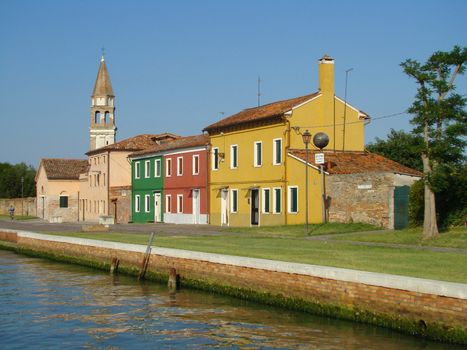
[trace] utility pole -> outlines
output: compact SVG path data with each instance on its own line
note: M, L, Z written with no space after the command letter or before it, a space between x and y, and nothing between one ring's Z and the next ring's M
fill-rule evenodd
M257 100L258 108L261 104L260 102L261 94L261 80L260 76L258 76L257 85Z
M350 68L345 71L346 75L345 83L345 87L344 106L344 112L343 131L343 138L342 151L345 151L345 139L346 123L346 119L347 101L347 91L348 75L353 69L354 68Z

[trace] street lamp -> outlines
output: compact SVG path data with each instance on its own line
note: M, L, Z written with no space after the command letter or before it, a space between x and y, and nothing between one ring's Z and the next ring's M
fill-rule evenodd
M319 164L320 168L321 178L321 193L322 201L321 199L322 205L322 223L326 223L326 206L325 189L324 170L323 166L324 162L324 153L321 153L321 158L319 162L316 157L315 159L315 163ZM329 137L323 132L318 132L313 138L313 142L315 147L319 148L320 152L328 145L329 141ZM317 153L315 157L319 155Z
M311 140L311 133L307 130L302 134L302 138L305 145L306 153L305 175L306 189L305 197L306 203L306 216L305 233L308 234L308 146Z

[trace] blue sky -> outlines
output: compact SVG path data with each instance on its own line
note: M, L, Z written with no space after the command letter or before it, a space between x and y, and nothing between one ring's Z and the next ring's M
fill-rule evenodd
M415 84L402 73L399 63L409 57L424 61L435 50L450 50L456 43L465 47L467 36L467 1L460 1L300 1L296 0L280 1L109 1L87 0L65 1L2 0L0 8L0 162L24 162L37 166L41 157L83 158L89 144L89 115L90 97L97 72L101 47L105 47L107 64L116 96L118 140L142 133L172 132L183 135L197 134L206 126L221 118L221 112L229 115L256 105L257 77L262 77L262 103L304 95L317 90L317 60L326 53L335 58L336 95L344 96L345 70L352 67L348 87L348 101L374 117L402 112L409 106L415 93ZM390 128L410 130L409 115L403 115L375 121L366 128L366 142L385 137ZM466 77L462 76L456 84L463 94L467 88Z

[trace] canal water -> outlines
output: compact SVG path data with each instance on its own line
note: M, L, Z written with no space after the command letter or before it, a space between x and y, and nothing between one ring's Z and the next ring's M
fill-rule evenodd
M376 349L380 350L419 349L457 349L458 347L418 339L380 328L287 311L202 292L183 290L171 295L165 286L152 283L137 283L134 278L122 276L111 276L105 273L77 266L60 264L0 250L0 349L71 349L75 348L94 349Z

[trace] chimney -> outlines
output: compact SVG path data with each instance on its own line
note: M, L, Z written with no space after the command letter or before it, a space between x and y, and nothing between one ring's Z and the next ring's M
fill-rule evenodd
M324 55L319 61L319 89L321 93L330 96L334 96L334 59L327 55Z

